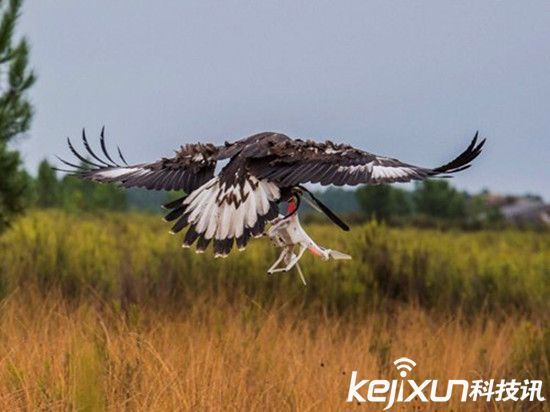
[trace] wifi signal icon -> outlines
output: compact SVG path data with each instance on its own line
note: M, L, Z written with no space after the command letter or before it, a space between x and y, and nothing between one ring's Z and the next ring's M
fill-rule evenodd
M416 363L412 360L405 357L398 359L394 361L394 365L396 365L397 370L400 371L400 376L404 379L407 375L407 371L411 373L412 369L416 366Z

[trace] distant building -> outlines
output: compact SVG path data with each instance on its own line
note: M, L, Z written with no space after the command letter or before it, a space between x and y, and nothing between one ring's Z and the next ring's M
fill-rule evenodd
M530 223L550 225L550 204L545 204L543 201L529 198L519 198L516 202L500 207L500 211L504 218L519 223Z
M485 206L491 208L496 209L503 219L510 222L520 224L550 225L550 204L545 203L543 199L539 196L533 195L516 196L512 195L504 195L493 193L487 191L482 194Z

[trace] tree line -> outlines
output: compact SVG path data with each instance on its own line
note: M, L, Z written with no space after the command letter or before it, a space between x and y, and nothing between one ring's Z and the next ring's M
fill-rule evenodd
M374 219L392 225L411 225L424 227L449 226L472 228L489 226L493 227L503 224L504 219L497 207L486 202L488 191L476 194L460 191L453 187L448 180L438 179L433 179L416 183L412 190L404 189L396 185L381 184L377 185L364 185L355 190L347 190L339 188L330 188L323 192L318 192L317 196L333 210L343 215L351 222L361 222ZM323 218L310 209L306 214L305 221L318 221Z
M456 190L447 179L432 179L416 183L413 190L407 190L394 186L387 185L365 186L358 189L356 194L363 217L369 219L375 218L389 223L398 224L410 223L417 226L450 225L474 226L487 225L493 226L503 222L503 218L498 207L487 203L487 190L473 195L467 192Z

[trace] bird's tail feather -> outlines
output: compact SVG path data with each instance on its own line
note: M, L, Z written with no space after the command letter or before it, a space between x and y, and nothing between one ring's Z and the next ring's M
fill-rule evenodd
M219 177L215 177L188 195L164 205L170 211L164 218L168 221L176 221L170 232L175 234L189 226L184 238L183 247L189 247L196 242L196 253L204 252L210 243L213 242L215 255L223 257L227 256L235 243L240 250L244 249L250 237L257 237L262 235L266 224L278 216L277 202L281 194L277 186L266 181L260 181L248 175L242 185L229 185L221 181Z

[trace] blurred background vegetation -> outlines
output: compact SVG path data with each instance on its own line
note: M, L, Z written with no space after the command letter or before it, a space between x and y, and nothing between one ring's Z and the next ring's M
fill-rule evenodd
M0 284L3 295L29 284L38 285L41 290L60 289L68 299L80 298L94 291L107 301L123 305L142 304L178 309L189 305L202 293L224 296L231 300L244 293L267 307L276 296L284 295L291 302L307 311L325 311L339 315L357 315L403 303L416 305L442 313L462 312L466 315L489 313L493 316L518 313L539 319L550 314L550 235L546 232L509 230L465 232L455 229L443 231L435 229L393 228L374 222L354 226L351 232L336 231L331 225L308 224L307 231L325 246L344 251L354 257L352 261L324 262L307 255L302 262L310 282L305 288L294 273L268 277L266 270L278 253L267 239L256 240L242 253L235 253L226 259L214 259L210 251L202 256L180 248L181 241L168 234L169 225L152 216L137 213L69 214L59 210L35 211L20 219L0 239Z

